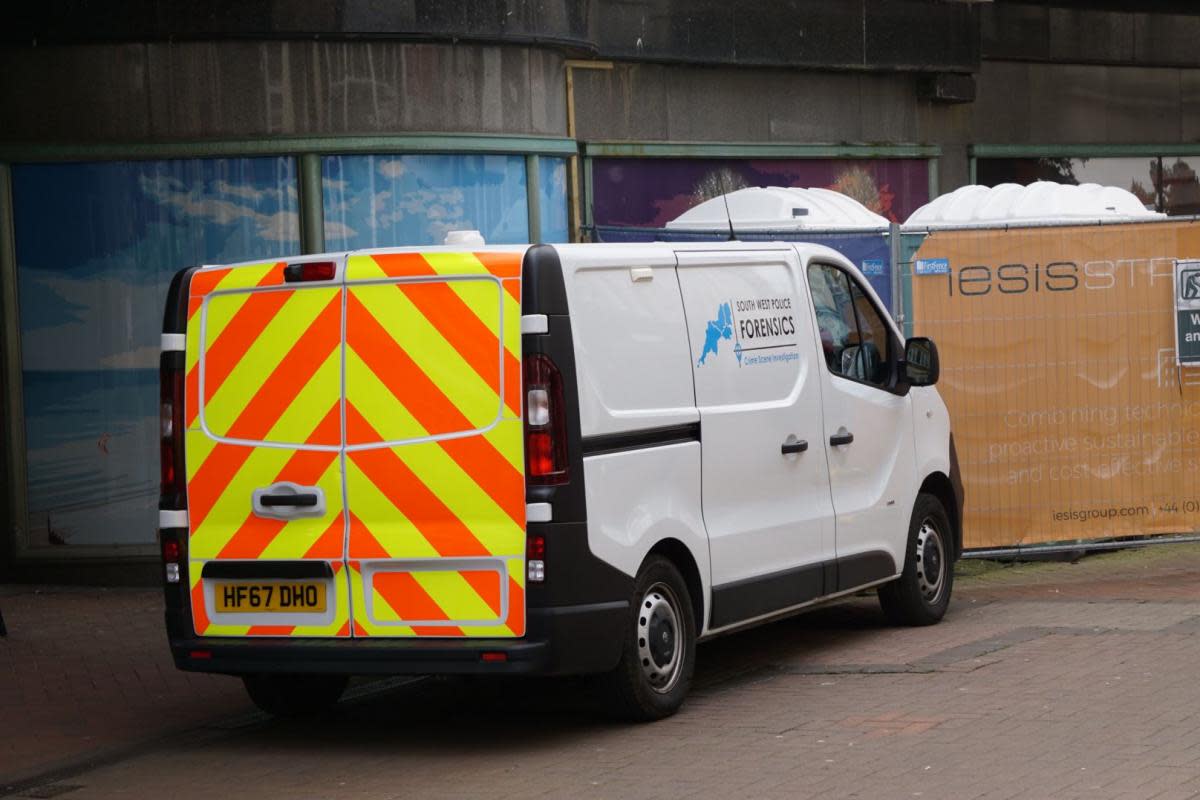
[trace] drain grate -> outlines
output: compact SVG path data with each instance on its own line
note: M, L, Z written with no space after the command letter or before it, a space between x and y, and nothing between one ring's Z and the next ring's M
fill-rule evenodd
M30 798L36 800L46 800L50 798L55 798L73 791L83 788L83 785L63 783L50 783L34 787L26 790L17 796L24 798Z

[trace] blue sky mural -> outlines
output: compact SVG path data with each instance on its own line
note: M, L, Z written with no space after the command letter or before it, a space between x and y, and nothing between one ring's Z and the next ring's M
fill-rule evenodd
M478 229L488 242L495 244L527 242L529 237L524 156L498 155L355 155L325 157L322 163L326 245L330 250L394 246L441 244L449 230ZM563 207L565 212L565 179Z
M299 252L299 218L293 158L268 158L17 165L12 169L28 461L29 546L150 544L155 538L157 497L158 353L165 291L173 274L183 266L263 258Z

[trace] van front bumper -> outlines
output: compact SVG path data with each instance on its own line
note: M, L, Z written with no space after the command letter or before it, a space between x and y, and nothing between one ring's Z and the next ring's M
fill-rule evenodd
M627 600L592 604L528 609L528 630L523 638L464 639L398 638L320 639L200 637L176 630L180 619L167 612L171 649L177 668L188 671L237 675L275 673L317 673L359 675L486 674L507 675L521 674L542 675L595 674L613 669L620 659L624 628L630 610Z

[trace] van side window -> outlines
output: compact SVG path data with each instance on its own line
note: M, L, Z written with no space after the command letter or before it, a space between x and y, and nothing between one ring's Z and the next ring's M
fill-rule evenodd
M843 270L828 265L812 264L807 271L825 359L832 374L884 387L890 378L890 340L887 327L866 295Z

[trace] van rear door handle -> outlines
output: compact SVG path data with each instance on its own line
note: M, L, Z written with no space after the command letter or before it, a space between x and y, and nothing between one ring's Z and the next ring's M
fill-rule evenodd
M259 496L259 501L263 507L312 507L318 504L318 495L314 493L298 493L296 494L264 494Z
M798 454L804 452L808 449L808 444L806 440L799 440L789 437L781 446L781 452L783 455Z
M281 481L266 487L255 489L252 494L252 512L258 517L281 520L311 517L323 517L326 512L326 500L324 490L319 486L305 486L285 481Z
M854 433L848 432L840 432L831 436L829 440L831 446L841 446L851 444L854 440Z

